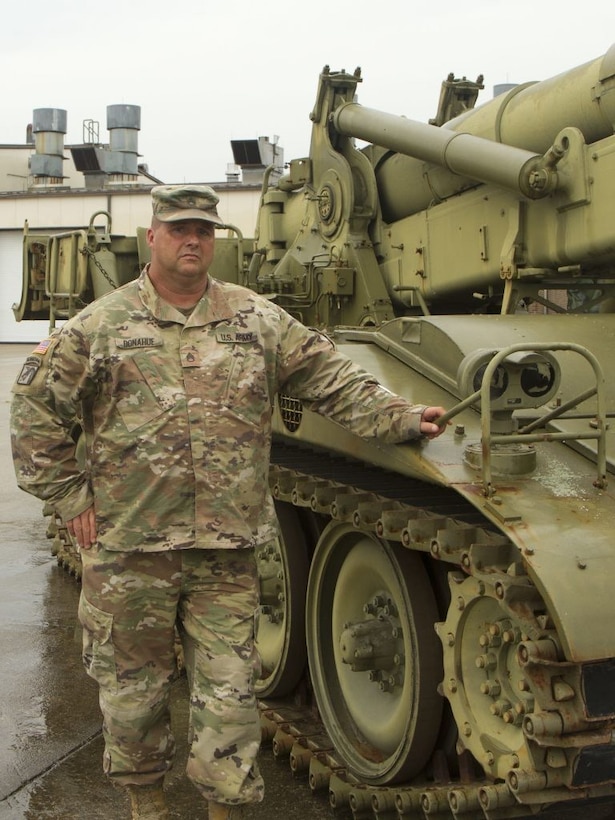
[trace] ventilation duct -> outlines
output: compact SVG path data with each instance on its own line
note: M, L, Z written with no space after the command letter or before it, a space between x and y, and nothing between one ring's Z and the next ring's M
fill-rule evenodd
M109 105L107 109L107 126L110 136L109 149L104 158L104 170L109 176L109 184L124 184L137 182L138 176L138 133L140 129L140 107L132 105Z
M34 179L34 186L57 186L63 184L64 136L67 131L67 114L65 110L53 108L42 108L33 110L33 118L32 129L34 136L35 153L29 158L29 170Z

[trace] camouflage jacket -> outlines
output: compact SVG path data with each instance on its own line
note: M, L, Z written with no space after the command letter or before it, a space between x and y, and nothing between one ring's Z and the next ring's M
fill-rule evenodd
M419 436L420 413L425 409L391 393L335 349L328 338L303 326L275 304L247 289L210 278L207 291L188 318L160 298L145 272L140 278L97 300L37 347L27 359L12 390L11 424L14 459L19 487L51 503L66 521L94 503L100 547L121 551L154 551L195 547L245 547L270 539L276 530L268 483L272 408L276 392L285 391L307 402L309 407L366 438L373 437L392 443ZM74 439L77 419L85 433L85 457L80 459Z

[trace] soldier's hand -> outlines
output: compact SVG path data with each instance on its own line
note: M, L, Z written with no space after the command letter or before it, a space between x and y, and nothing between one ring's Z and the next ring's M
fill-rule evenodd
M66 521L66 526L69 533L76 541L78 546L83 549L90 549L95 542L97 537L94 507L93 504L79 515L70 520Z
M430 439L432 439L442 434L446 428L446 424L439 425L434 422L447 411L442 407L426 407L421 416L420 431L422 435Z

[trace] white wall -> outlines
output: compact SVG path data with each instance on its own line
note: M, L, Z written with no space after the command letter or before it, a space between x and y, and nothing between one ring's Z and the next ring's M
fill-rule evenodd
M22 229L26 220L31 231L48 231L66 228L87 227L91 217L97 210L111 213L113 234L134 235L138 226L149 226L151 219L151 197L149 188L132 191L108 191L92 193L78 192L61 193L49 192L34 194L0 196L0 229ZM261 189L255 188L217 189L220 200L218 211L224 220L237 226L246 238L254 235Z

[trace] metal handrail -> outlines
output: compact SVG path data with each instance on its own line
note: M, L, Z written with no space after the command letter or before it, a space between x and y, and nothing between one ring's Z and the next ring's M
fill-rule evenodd
M601 365L595 356L584 346L573 343L521 343L509 346L498 351L488 364L483 375L480 389L463 402L466 405L479 398L481 402L481 419L482 471L484 493L488 498L495 493L492 482L491 457L491 446L496 444L541 441L595 439L597 443L597 477L593 485L601 489L606 488L606 413L605 380ZM548 416L542 423L559 415L566 409L580 403L593 395L597 395L596 430L585 433L548 432L532 433L536 425L528 425L528 432L521 431L512 435L491 435L491 401L490 388L492 378L498 365L510 355L519 351L534 352L559 350L575 352L586 359L593 369L596 381L594 386L580 393Z

